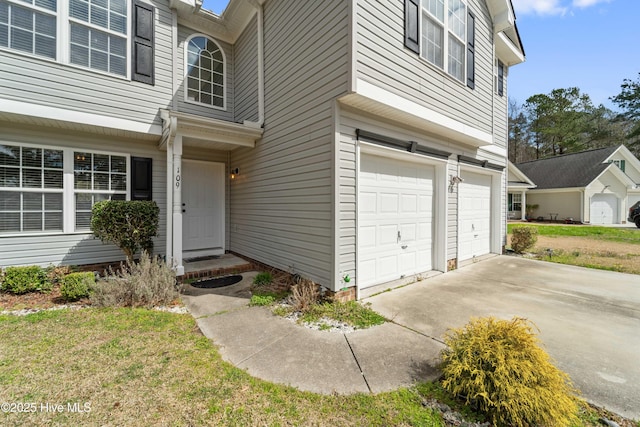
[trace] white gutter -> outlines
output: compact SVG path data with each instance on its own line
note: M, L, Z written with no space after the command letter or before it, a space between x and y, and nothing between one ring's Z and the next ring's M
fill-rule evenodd
M257 50L258 70L257 74L258 82L258 120L254 122L245 120L243 124L250 127L262 128L264 124L264 120L265 116L264 111L265 110L264 103L265 84L264 83L264 24L263 7L257 0L252 0L251 3L257 10Z

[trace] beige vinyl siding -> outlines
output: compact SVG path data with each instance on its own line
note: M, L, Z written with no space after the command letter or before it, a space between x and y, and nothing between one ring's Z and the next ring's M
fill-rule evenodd
M212 39L219 45L225 56L225 82L226 108L222 109L185 101L185 87L186 83L185 72L185 54L186 40L191 36L195 34L201 35L203 33L178 24L178 48L176 54L178 80L179 84L176 92L178 111L195 115L229 121L234 121L234 54L233 46L214 37L208 36Z
M149 85L53 61L0 49L0 98L59 108L74 111L97 114L136 121L149 124L161 124L157 109L169 107L172 95L171 13L167 1L155 1L155 85Z
M332 182L333 100L346 92L348 68L348 2L337 0L318 2L302 2L295 0L282 0L264 4L265 52L265 115L264 136L253 149L239 149L231 152L230 167L240 169L239 178L231 182L231 250L279 268L296 272L326 286L333 287L331 273L333 261L332 200Z
M164 254L166 246L166 153L159 151L154 143L143 143L138 141L100 137L92 134L75 133L69 134L49 130L48 132L35 131L31 128L10 127L9 123L0 123L0 143L16 143L33 144L55 148L69 147L80 150L120 153L126 153L132 156L148 157L152 158L152 183L153 197L160 209L159 235L154 241L154 251L158 254ZM26 265L37 264L45 266L52 264L78 265L99 263L123 260L125 255L113 244L104 244L89 233L59 234L47 234L0 237L0 267L15 265Z
M258 120L258 79L257 74L258 70L257 57L257 30L256 17L254 17L245 29L234 45L235 63L235 86L234 90L235 108L235 121L240 123L245 120L254 121Z
M357 54L356 59L357 77L432 109L454 119L488 133L492 133L493 56L492 23L484 1L478 0L467 0L468 7L476 16L475 89L471 91L464 83L457 80L404 47L404 1L393 1L357 0Z

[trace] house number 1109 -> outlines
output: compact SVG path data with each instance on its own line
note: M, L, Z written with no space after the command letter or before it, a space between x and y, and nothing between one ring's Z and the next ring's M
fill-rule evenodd
M180 169L179 166L176 170L175 180L175 184L176 188L179 188L180 186L181 177L180 173Z

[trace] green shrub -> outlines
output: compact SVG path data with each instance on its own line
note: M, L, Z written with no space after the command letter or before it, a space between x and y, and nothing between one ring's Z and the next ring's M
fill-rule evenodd
M463 328L451 330L445 336L446 349L442 353L443 387L454 395L467 397L467 404L472 403L488 415L496 426L567 426L576 421L578 410L576 392L568 376L553 365L549 356L539 345L539 341L532 328L533 324L528 320L516 317L509 321L490 318L473 319Z
M2 282L2 290L9 293L20 294L39 291L44 292L51 290L51 283L44 269L38 266L20 266L18 267L7 267L4 271L4 276Z
M529 249L533 247L537 241L538 229L534 227L522 226L517 227L513 227L512 231L511 242L511 247L516 253L520 254Z
M91 304L101 307L110 307L121 306L150 308L157 306L171 304L179 298L179 289L176 283L175 274L164 262L156 257L151 257L144 251L138 264L127 259L126 264L122 264L119 272L114 272L110 269L107 278L97 282L91 295Z
M273 280L273 275L269 272L261 272L256 275L253 280L253 284L257 286L265 286L271 284Z
M91 229L94 235L102 241L115 243L126 255L128 260L132 260L135 253L141 250L151 253L153 249L153 239L158 233L159 208L154 201L112 201L97 202L92 208Z
M252 306L266 306L270 305L274 303L276 299L275 296L271 295L252 295L249 305Z
M78 272L76 273L71 273L67 275L62 279L61 292L63 298L69 301L74 301L79 299L88 297L95 284L95 275L91 272Z

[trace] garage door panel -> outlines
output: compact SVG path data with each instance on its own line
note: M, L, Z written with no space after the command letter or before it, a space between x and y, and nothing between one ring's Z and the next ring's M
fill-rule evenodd
M613 194L594 194L591 199L591 223L596 224L612 224L617 222L618 204L618 198Z
M364 154L361 157L361 171L359 176L358 219L358 284L362 288L387 281L394 280L404 276L431 269L432 247L432 235L433 183L434 169L430 166L419 165L381 157Z
M459 206L459 260L463 261L475 257L490 253L491 215L491 176L468 172L462 172L463 182L459 184L459 195L460 199Z

